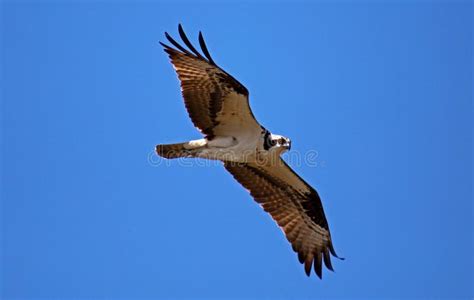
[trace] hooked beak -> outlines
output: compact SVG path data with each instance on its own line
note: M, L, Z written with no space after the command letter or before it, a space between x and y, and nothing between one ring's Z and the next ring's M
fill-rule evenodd
M286 138L286 139L282 137L278 141L278 145L283 148L287 150L290 150L291 148L291 140Z

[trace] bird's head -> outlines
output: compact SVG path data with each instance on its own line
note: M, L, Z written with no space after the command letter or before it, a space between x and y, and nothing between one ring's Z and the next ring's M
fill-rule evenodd
M264 149L268 151L275 151L279 154L291 149L291 140L288 138L280 135L272 134L268 132L265 136L264 139Z

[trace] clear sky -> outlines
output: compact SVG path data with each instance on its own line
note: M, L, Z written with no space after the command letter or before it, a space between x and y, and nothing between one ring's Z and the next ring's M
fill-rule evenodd
M472 194L473 2L437 1L395 1L382 5L374 1L307 4L165 4L77 0L76 4L3 1L1 8L2 61L1 99L1 285L3 298L97 299L102 298L284 298L299 299L343 297L417 297L472 298L473 294L473 199ZM180 21L193 42L202 29L214 60L248 87L255 116L271 131L292 138L292 153L317 153L312 162L289 163L320 192L337 252L347 260L334 260L335 273L324 271L323 281L314 276L307 278L295 254L277 226L220 165L189 161L165 163L153 156L154 144L182 141L201 137L188 118L181 98L177 77L158 43L165 30L176 36Z

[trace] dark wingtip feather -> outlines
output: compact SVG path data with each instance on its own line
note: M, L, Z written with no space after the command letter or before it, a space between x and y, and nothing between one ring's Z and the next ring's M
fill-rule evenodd
M186 54L190 54L190 52L186 49L183 47L178 43L166 32L165 31L165 36L171 44L177 48L181 51Z
M330 256L330 255L328 250L327 247L323 253L323 257L324 263L327 268L332 271L334 271L334 270L331 263Z
M316 257L314 259L314 268L315 272L320 279L322 279L322 256L320 252L319 251L316 255Z
M340 257L337 255L333 246L332 243L329 243L329 250L333 256L341 260L345 260L345 258L341 257Z
M200 30L198 39L199 39L200 46L204 54L208 60L211 64L216 65L211 56L208 50L207 45L206 45L201 31Z
M298 258L299 262L303 264L305 261L305 257L303 253L302 252L298 252Z
M292 250L297 253L298 253L298 250L295 244L293 243L291 243Z
M172 49L170 46L160 41L159 40L159 44L166 49Z
M181 38L185 44L196 56L200 58L205 59L195 48L189 40L186 35L180 23L178 26L178 31Z
M304 265L306 275L309 277L311 272L312 264L313 264L312 259L311 257L307 257L305 262Z

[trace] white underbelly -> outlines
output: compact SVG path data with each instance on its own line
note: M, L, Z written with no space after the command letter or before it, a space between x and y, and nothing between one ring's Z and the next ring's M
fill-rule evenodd
M217 136L212 140L208 142L206 147L202 148L196 156L203 158L215 160L229 161L242 162L246 162L255 161L258 139L253 137L245 137L241 138Z

